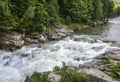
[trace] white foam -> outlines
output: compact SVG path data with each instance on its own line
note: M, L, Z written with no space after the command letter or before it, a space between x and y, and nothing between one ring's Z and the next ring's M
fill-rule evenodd
M108 22L118 24L120 24L120 21L117 19L111 19L113 20L109 20Z
M0 82L21 82L22 79L22 81L26 78L24 77L31 74L35 71L39 72L52 71L55 66L62 66L62 62L65 62L67 65L72 66L77 66L84 63L92 61L95 57L108 51L113 49L117 49L116 47L112 47L110 43L104 43L98 39L97 38L98 42L92 38L88 36L76 36L72 38L69 38L69 37L63 40L52 43L49 43L44 45L40 48L31 46L25 46L19 50L16 51L12 53L8 52L10 53L4 52L0 53L0 61L4 61L5 62L0 62ZM28 57L21 57L22 54L29 54ZM5 59L2 58L5 56L7 55L11 57L9 57ZM9 62L9 65L3 65L7 62ZM82 40L75 40L76 38Z
M20 71L17 69L11 67L7 67L0 65L0 82L20 82L22 78L20 74Z

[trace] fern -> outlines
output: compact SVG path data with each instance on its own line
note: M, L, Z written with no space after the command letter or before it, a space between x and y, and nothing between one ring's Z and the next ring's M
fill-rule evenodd
M5 1L0 0L0 6L2 9L4 15L6 16L10 16L11 14L9 7L10 3L9 4L9 0L5 0Z

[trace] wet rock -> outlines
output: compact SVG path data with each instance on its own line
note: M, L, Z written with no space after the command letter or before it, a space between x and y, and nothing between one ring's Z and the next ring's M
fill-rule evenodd
M27 57L31 54L24 54L20 55L23 57Z
M107 18L106 18L103 20L104 24L107 24L109 19Z
M97 23L94 21L90 21L89 24L91 27L97 27Z
M62 38L61 36L58 36L58 34L52 33L49 38L51 40L58 40Z
M107 58L111 60L115 60L120 61L120 51L113 51L106 53L105 58Z
M41 45L37 45L38 48L41 48Z
M101 39L103 42L108 43L116 43L116 41L114 40L108 39L110 38L105 38L107 39Z
M55 27L55 32L58 33L63 33L67 35L72 35L70 34L75 33L73 31L63 26L58 25L58 26Z
M74 58L74 60L79 61L80 61L80 58Z
M19 30L15 31L14 30L10 31L3 31L5 32L0 31L0 49L2 50L6 50L13 51L20 48L24 45L35 44L40 44L41 42L45 42L49 40L59 40L67 36L69 36L73 34L73 31L65 27L60 25L56 25L55 27L54 25L54 28L52 32L48 33L49 32L44 32L37 35L36 36L26 35L25 32L19 32Z
M62 37L66 37L67 35L63 33L58 33L58 35Z
M7 31L3 32L0 32L0 49L11 50L15 50L23 46L24 44L24 40L22 39L26 36L25 35L15 31Z
M89 69L81 69L80 71L87 74L91 75L91 78L89 82L118 82L114 80L110 77L101 71L97 69L91 68Z
M49 39L54 40L58 40L63 38L67 36L69 36L73 34L73 31L63 26L57 25L55 25L54 30L53 29L52 33L49 34Z
M104 56L104 54L100 55L99 55L94 58L95 59L102 59Z
M40 35L32 36L26 36L25 40L28 42L33 43L46 42L47 40L47 36L42 34L38 34Z
M117 77L120 78L120 72L116 72Z
M7 62L3 65L6 66L11 65L9 64L11 63Z
M49 77L51 82L59 82L61 77L59 77L61 76L54 73L50 73L48 77Z
M3 59L9 59L11 57L9 56L4 56Z
M39 43L38 39L30 38L25 38L25 44L38 44Z
M29 78L29 76L27 76L24 82L31 82Z
M41 34L39 36L39 41L42 42L46 42L47 41L47 37Z

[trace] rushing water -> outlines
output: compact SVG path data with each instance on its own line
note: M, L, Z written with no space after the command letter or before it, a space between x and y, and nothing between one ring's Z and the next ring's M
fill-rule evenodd
M74 35L70 37L68 37L62 40L51 42L41 45L43 46L33 45L25 46L20 49L13 52L7 52L3 50L0 51L0 82L24 82L24 80L26 76L31 74L35 71L39 72L52 71L52 70L56 65L58 66L62 66L62 62L64 62L69 66L78 66L81 64L95 60L95 56L96 57L109 51L119 49L118 45L120 41L120 18L116 18L110 20L108 25L104 27L94 28L93 29L91 28L83 29L81 33L83 34L81 35ZM115 41L114 42L114 43L111 42ZM91 34L93 35L90 35ZM117 46L116 45L117 43Z

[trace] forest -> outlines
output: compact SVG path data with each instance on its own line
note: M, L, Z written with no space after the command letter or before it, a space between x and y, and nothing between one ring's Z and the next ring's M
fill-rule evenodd
M97 21L95 20L101 20L115 16L116 10L114 7L114 2L110 0L0 0L0 28L1 30L18 29L24 29L28 31L28 32L35 31L41 32L46 28L52 28L55 24L59 24L68 25L71 23L85 23L91 20Z

